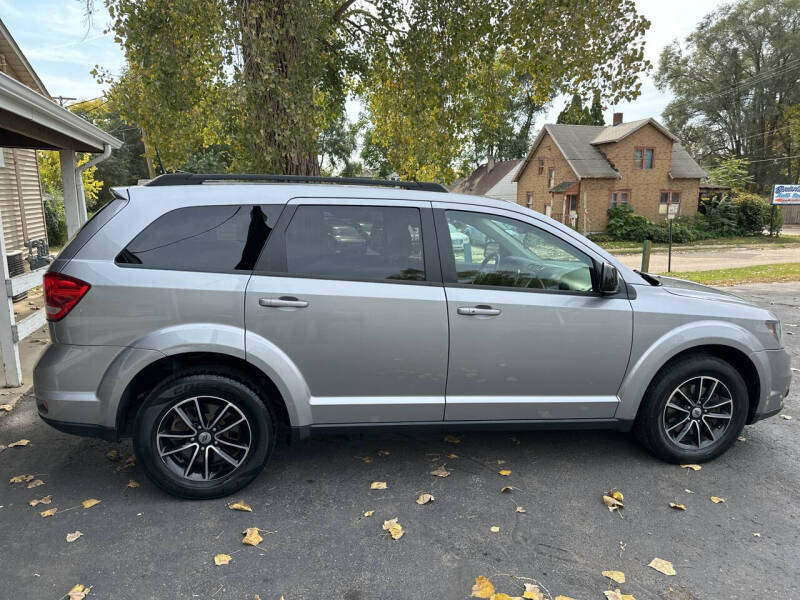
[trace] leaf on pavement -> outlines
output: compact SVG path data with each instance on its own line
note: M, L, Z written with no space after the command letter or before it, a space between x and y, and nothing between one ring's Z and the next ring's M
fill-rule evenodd
M375 481L370 484L370 489L377 490L382 490L387 489L387 483L383 481Z
M57 508L51 508L40 512L40 515L44 518L52 516L57 513Z
M727 501L723 498L715 496L711 496L711 501L716 504L723 503L724 503Z
M786 420L791 420L792 418L792 416L787 414L782 414L781 413L780 418ZM9 446L13 446L15 444L9 444ZM26 440L25 440L26 442L28 441Z
M30 506L34 507L38 505L39 504L43 504L48 505L50 504L52 500L52 496L51 495L47 495L47 496L37 499L31 500L29 503Z
M70 533L69 532L66 536L66 540L69 544L75 541L80 538L83 534L81 531L77 530L77 531Z
M610 491L608 495L609 495L616 500L620 502L624 501L624 497L622 493L618 490L614 490Z
M457 459L458 457L458 455L454 453L451 453L447 455L446 458L451 459Z
M695 493L691 490L687 488L688 489L684 489L684 492L688 494L693 494Z
M9 483L14 484L26 482L33 480L35 476L31 474L25 474L23 475L18 475L10 478Z
M530 583L524 583L525 589L522 598L530 600L544 600L544 596L537 585Z
M89 593L91 587L87 587L81 584L76 584L67 594L67 600L84 600Z
M512 472L511 470L507 469L503 469L499 471L498 470L499 475L504 476L509 476Z
M21 447L26 446L31 442L27 439L21 439L19 440L8 444L8 447Z
M609 570L605 571L602 571L602 576L606 577L612 580L617 583L626 583L626 578L624 572L618 571Z
M248 512L252 512L252 508L247 503L242 500L238 501L227 505L230 510L244 511Z
M13 409L13 406L10 404L0 404L0 410L4 411L9 412Z
M510 493L514 488L511 486L505 486L500 489L501 493Z
M445 436L444 437L444 441L448 443L456 444L460 443L461 439L454 435L447 435Z
M614 512L615 510L624 508L624 504L620 501L609 495L603 495L603 502L610 512Z
M419 495L419 496L416 500L416 504L423 505L429 503L435 500L434 496L429 493L423 493Z
M256 546L264 539L262 537L259 533L259 529L255 527L250 527L245 530L243 539L242 543L247 545Z
M119 460L120 456L120 455L118 450L110 450L106 455L107 459L113 462Z
M498 526L492 526L491 525L490 530L492 533L496 533L500 531L500 527Z
M391 454L390 451L386 450L378 450L377 454L381 456L388 456Z
M129 480L129 481L126 486L128 488L138 488L140 485L137 481L133 480Z
M499 593L495 593L491 598L491 600L523 600L519 597L512 597L507 594L501 592Z
M666 575L677 575L675 570L672 563L663 559L659 558L655 558L647 565L650 567Z
M476 577L472 590L471 597L490 599L495 593L494 585L483 575Z
M92 507L100 503L102 501L101 500L93 498L89 498L91 499L84 500L82 503L83 508L87 509Z
M229 554L219 553L214 556L214 562L217 566L230 564L232 558Z
M373 462L373 458L369 456L364 456L366 457L360 457L363 462L366 463L371 463Z
M701 465L695 464L681 464L680 466L681 468L690 469L696 471L698 471L702 469Z
M34 479L36 480L30 481L26 487L28 489L30 489L38 487L42 485L44 485L44 481L43 481L39 479Z
M367 510L369 511L365 511L363 514L364 517L369 517L373 516L374 512L374 510Z
M438 469L430 472L430 474L439 477L443 477L441 478L447 477L451 474L450 472L446 470L445 465L441 465Z
M621 593L620 589L613 590L604 591L605 597L606 595L607 600L635 600L634 595L624 594Z
M574 598L562 595L557 595L554 600L575 600Z
M135 455L129 455L124 462L124 463L117 467L117 471L126 470L135 466L136 464L136 459Z
M389 520L384 521L382 528L390 533L391 537L395 540L400 539L404 534L403 528L398 522L398 518L396 517Z
M670 502L669 505L671 508L682 511L685 511L686 509L685 505L680 503Z
M516 512L519 513L526 513L527 511L523 507L519 506L516 507Z

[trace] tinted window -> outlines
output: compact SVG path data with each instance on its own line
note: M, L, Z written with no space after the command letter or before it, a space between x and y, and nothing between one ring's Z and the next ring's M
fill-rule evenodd
M162 215L142 231L117 257L117 263L142 265L149 268L216 272L237 270L248 271L252 269L282 209L280 205L249 206L229 205L225 206L200 206L181 208Z
M286 231L287 272L291 274L349 279L379 279L421 281L425 279L424 259L422 255L420 214L418 209L403 207L335 206L306 206L298 207Z
M458 283L490 286L588 292L592 290L592 260L570 244L553 235L527 223L499 216L471 212L447 211L446 215L454 258Z

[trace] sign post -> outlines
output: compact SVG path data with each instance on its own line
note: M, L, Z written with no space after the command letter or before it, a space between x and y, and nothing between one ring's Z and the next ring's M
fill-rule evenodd
M671 272L671 263L672 241L672 234L673 222L678 212L679 205L671 203L668 206L668 212L667 214L669 226L669 236L668 240L669 244L668 251L668 272Z
M770 236L773 236L775 217L776 206L800 205L800 185L784 184L775 184L773 190L770 224Z

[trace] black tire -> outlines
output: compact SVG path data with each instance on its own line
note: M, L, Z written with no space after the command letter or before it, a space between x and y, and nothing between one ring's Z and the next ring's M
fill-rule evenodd
M713 459L722 454L732 445L743 428L747 418L749 402L747 389L744 380L732 365L717 357L705 354L696 354L678 360L662 369L650 385L639 409L633 431L642 444L658 457L670 463L699 463ZM678 387L687 384L681 389L690 390L705 387L703 395L710 394L709 389L713 382L702 381L694 389L689 382L699 377L713 378L717 380L718 395L716 400L709 400L707 405L712 407L706 415L710 419L694 418L691 409L691 403L679 404L683 408L689 408L685 417L697 423L697 434L692 426L689 431L692 435L678 443L673 439L681 434L686 426L677 422L685 415L675 409L667 409L667 404ZM711 435L711 430L700 423L709 423L714 427L727 420L728 424L714 439ZM730 409L730 419L712 419L708 414L721 414ZM714 409L713 405L727 401L729 396L731 402L722 409ZM685 446L694 443L695 434L698 438L697 448ZM673 427L673 434L666 431ZM680 393L674 397L680 399Z
M134 427L134 451L147 476L164 491L178 497L192 499L210 499L229 495L248 485L261 472L275 445L275 423L267 404L259 395L254 386L236 374L205 371L190 371L174 375L157 386L144 401L137 414ZM178 405L181 410L193 406L196 396L203 408L190 413L184 412L195 427L195 437L174 441L163 435L165 423L182 423L173 409ZM239 423L227 432L211 433L211 426L216 414L223 413L223 405L227 412L220 417L221 429L228 427L228 423L235 421ZM192 458L193 448L170 454L166 443L184 443L197 447L198 453ZM209 415L205 409L213 410L216 405L218 410L202 424L196 420L198 413ZM221 458L220 448L236 461L241 459L238 466ZM185 466L180 461L192 469L188 477L177 472ZM203 481L206 460L209 464L208 473L211 477ZM191 435L193 431L186 427L186 436L181 433L181 438ZM211 440L199 437L205 430ZM227 438L231 432L240 435L234 439ZM248 448L244 450L235 448L235 443ZM162 451L170 456L161 458ZM159 438L159 427L163 433ZM242 416L247 422L240 422Z

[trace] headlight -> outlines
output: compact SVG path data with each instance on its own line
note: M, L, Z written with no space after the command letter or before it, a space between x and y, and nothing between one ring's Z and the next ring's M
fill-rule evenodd
M781 344L781 324L779 320L769 320L765 322L767 328L776 340L779 345Z

